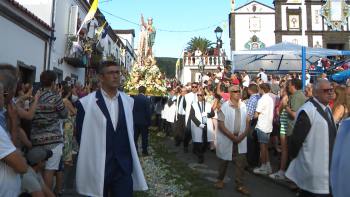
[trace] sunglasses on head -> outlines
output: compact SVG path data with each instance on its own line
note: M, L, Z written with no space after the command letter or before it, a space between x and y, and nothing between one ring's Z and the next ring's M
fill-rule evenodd
M229 92L238 93L241 91L239 90L236 90L232 91Z
M192 86L192 88L198 88L198 86Z

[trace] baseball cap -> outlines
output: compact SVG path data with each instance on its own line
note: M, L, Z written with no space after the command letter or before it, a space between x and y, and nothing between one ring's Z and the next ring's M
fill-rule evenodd
M45 160L47 160L52 157L53 153L51 150L49 150L45 151L44 149L39 147L36 147L28 151L28 153L26 157L28 161L32 164L37 164L42 161Z

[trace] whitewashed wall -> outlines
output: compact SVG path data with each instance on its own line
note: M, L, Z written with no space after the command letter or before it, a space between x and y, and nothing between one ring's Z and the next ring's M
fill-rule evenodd
M53 67L55 67L63 71L63 80L67 76L71 77L71 73L77 75L79 81L84 82L85 80L85 68L76 68L69 64L64 61L63 60L63 64L58 65L58 58L64 58L64 56L67 51L67 37L69 22L70 9L71 5L78 5L79 11L79 16L83 21L87 12L83 7L83 5L79 4L79 1L71 0L65 0L63 1L57 1L56 8L56 17L55 26L56 24L55 30L56 30L55 34L56 40L53 45L53 49L51 52L51 71ZM90 31L88 34L89 38L93 36L93 31ZM93 28L93 22L97 24L96 20L91 23L90 30ZM86 25L83 26L86 28Z
M17 61L21 61L27 65L31 65L36 67L36 73L35 80L37 83L40 79L40 75L44 68L44 60L45 42L41 39L28 32L10 21L0 16L0 22L1 26L6 27L6 31L0 31L0 63L8 63L16 67L17 65Z
M254 34L258 37L261 42L265 43L265 47L267 47L271 46L275 44L275 32L274 34L275 26L275 15L273 14L247 14L241 15L237 14L235 17L235 24L236 28L235 37L235 49L238 50L245 50L245 44L249 41L250 41L252 37ZM254 16L259 17L260 17L261 21L261 31L256 33L252 32L249 31L249 18Z

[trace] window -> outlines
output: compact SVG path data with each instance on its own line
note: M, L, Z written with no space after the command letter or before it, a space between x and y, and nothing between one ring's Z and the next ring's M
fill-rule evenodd
M111 43L108 39L108 55L111 55Z

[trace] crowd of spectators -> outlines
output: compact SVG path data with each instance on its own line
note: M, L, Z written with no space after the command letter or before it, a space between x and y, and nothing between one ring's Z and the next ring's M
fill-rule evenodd
M33 93L33 86L30 84L22 84L18 78L18 70L14 66L7 64L0 64L0 71L0 162L0 196L24 196L29 195L34 196L62 196L63 166L74 166L73 162L72 155L79 151L74 135L75 129L75 125L76 105L79 99L87 95L91 92L91 86L87 83L84 88L78 80L74 86L69 76L59 84L56 84L57 78L57 74L53 71L47 70L42 72L40 76L40 89ZM53 193L54 176L56 176L56 194Z

